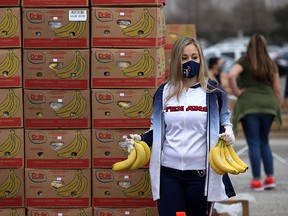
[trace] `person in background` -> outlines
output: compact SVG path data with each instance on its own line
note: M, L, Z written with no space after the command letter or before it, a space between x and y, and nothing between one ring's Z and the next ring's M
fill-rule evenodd
M223 68L224 60L222 58L218 57L213 57L208 60L208 77L213 80L217 81L220 86L221 86L221 74L223 70Z
M254 34L251 38L248 45L246 54L239 59L233 66L229 74L229 81L233 94L238 97L237 101L234 108L233 119L234 130L237 131L237 124L241 121L244 133L249 149L249 156L252 169L253 178L250 183L250 187L254 190L273 189L276 185L274 176L273 159L269 143L269 134L273 120L275 119L279 126L281 125L280 106L282 99L279 76L275 62L270 58L267 51L265 38L259 34ZM263 186L261 179L261 160L262 160L266 177Z
M175 216L176 211L184 211L189 216L197 215L198 216L207 215L208 212L212 213L211 206L211 202L224 200L235 195L233 187L227 174L223 175L219 175L210 168L208 161L209 150L216 144L220 136L223 136L228 145L234 144L235 139L230 121L231 114L228 109L227 96L225 92L217 85L215 81L209 80L202 51L198 42L192 37L181 37L176 41L172 50L170 66L170 73L167 79L167 82L161 85L154 94L152 124L150 130L143 134L129 134L132 139L142 140L152 147L152 151L149 168L151 180L153 199L157 201L158 210L160 216Z

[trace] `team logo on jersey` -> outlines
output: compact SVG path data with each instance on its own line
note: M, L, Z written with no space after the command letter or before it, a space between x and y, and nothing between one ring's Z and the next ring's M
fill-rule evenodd
M165 108L165 112L172 112L187 111L196 111L207 112L207 107L205 106L192 106L190 105L186 107L182 106L168 106Z

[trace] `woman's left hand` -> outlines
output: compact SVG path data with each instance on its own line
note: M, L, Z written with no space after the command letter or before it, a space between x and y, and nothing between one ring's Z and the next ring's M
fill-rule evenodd
M233 145L235 142L235 137L233 133L234 132L230 130L226 130L224 133L220 134L219 133L219 138L221 138L226 141L226 144L229 145Z

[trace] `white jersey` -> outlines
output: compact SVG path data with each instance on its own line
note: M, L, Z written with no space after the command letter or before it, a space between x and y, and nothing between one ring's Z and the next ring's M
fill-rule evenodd
M178 101L176 97L171 98L166 102L166 98L170 88L166 88L163 93L164 108L165 134L165 140L163 145L161 165L180 170L195 170L206 169L206 139L207 135L206 132L207 116L206 93L200 86L196 88L189 88L187 91L184 89Z

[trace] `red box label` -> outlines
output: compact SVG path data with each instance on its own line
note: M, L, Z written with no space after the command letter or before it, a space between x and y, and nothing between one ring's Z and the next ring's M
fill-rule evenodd
M58 6L88 6L87 1L85 0L59 0L55 1L47 0L22 0L22 1L23 6L49 6L53 7Z
M0 158L0 168L5 168L12 167L19 168L23 166L23 158Z
M0 127L21 127L22 123L22 121L20 117L16 117L14 118L0 118Z
M93 201L94 206L100 207L99 206L103 207L107 206L111 207L112 206L119 206L140 207L154 207L156 206L156 202L151 198L141 198L137 199L133 198L94 198Z
M151 122L150 118L140 118L136 119L108 119L110 120L104 119L94 119L93 124L93 128L125 128L123 127L130 128L148 128L151 126Z
M26 164L27 168L75 168L89 168L90 166L89 160L87 159L28 159Z
M38 128L36 129L43 128L48 128L46 129L53 128L88 128L90 127L88 119L54 119L50 118L52 119L26 119L25 122L25 127L28 128Z
M51 88L70 89L88 89L89 87L89 85L88 80L66 80L48 79L28 79L26 80L25 81L25 88L34 89L44 89Z
M3 207L7 206L8 207L23 207L23 203L22 199L23 201L22 197L18 197L16 198L0 198L0 206Z
M6 78L1 78L0 81L0 86L3 87L12 87L10 86L17 87L21 87L21 80L20 76L14 76L16 77Z
M26 198L26 206L31 207L44 207L42 206L49 207L58 207L69 206L69 207L73 206L89 207L90 205L89 198Z
M50 47L57 48L88 48L89 46L87 39L88 38L43 38L39 39L29 38L25 38L23 44L24 42L23 47L28 48L52 48Z

